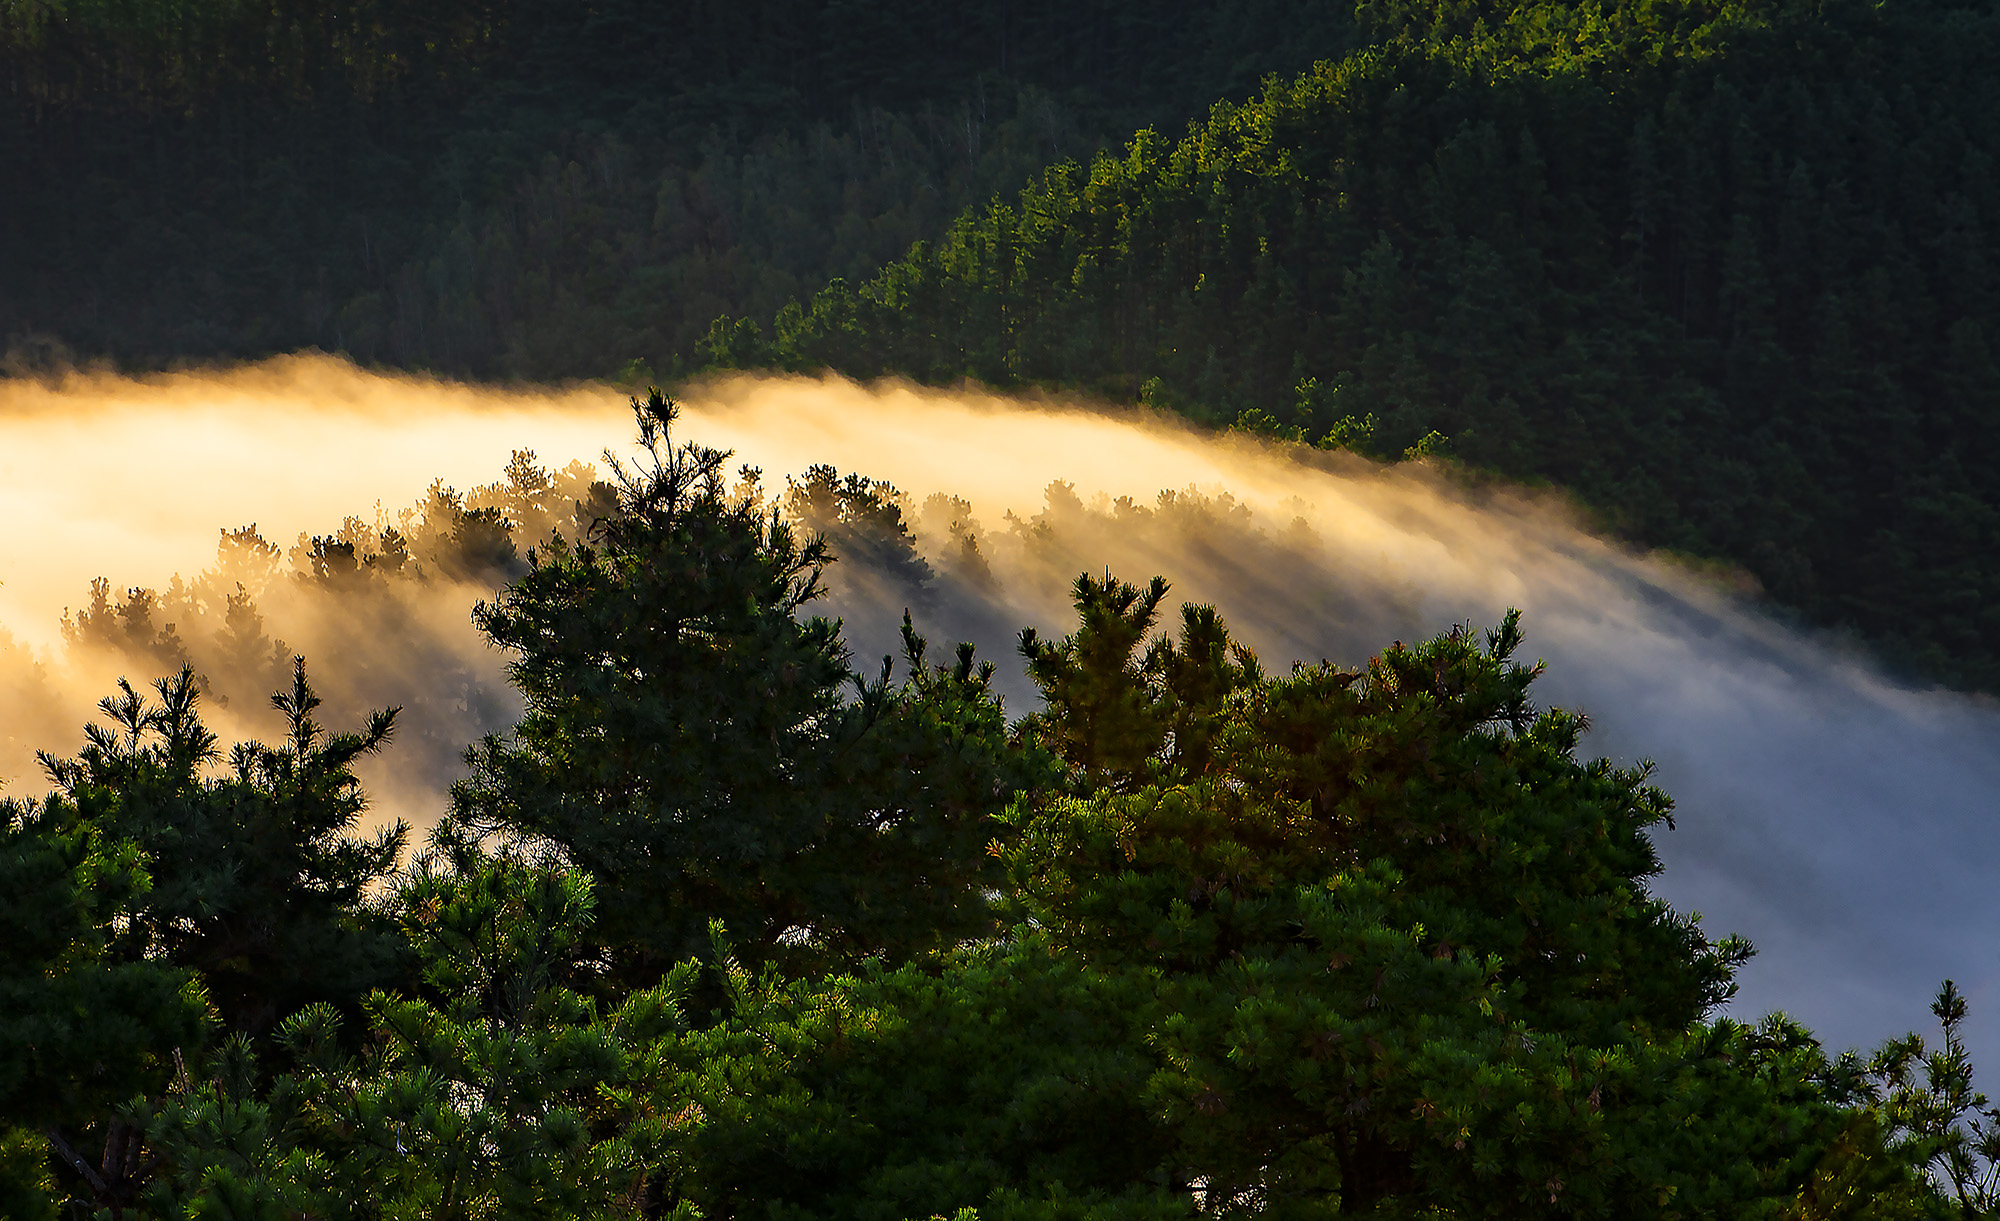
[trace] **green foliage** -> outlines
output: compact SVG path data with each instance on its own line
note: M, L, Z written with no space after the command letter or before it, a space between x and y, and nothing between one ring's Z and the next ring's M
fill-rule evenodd
M669 1102L700 1113L656 1187L661 1207L847 1218L946 1215L965 1207L1010 1217L1231 1215L1772 1217L1805 1215L1809 1178L1845 1173L1871 1208L1927 1200L1907 1143L1852 1154L1856 1069L1829 1064L1807 1034L1779 1019L1754 1028L1708 1018L1744 948L1712 943L1642 889L1656 865L1644 835L1668 808L1640 773L1576 761L1577 720L1526 702L1536 669L1512 662L1521 637L1511 618L1480 645L1464 630L1377 658L1363 674L1318 667L1266 679L1202 608L1186 608L1178 642L1144 639L1165 589L1079 581L1080 631L1061 643L1025 642L1050 710L1027 726L1073 767L1073 794L1046 787L1016 803L1017 838L1004 849L1014 927L995 941L914 964L822 979L753 974L719 953L723 1003L716 1019L685 1034L666 1058L679 1067ZM1199 706L1215 729L1201 751L1176 740ZM1079 727L1088 723L1125 745L1122 767Z
M894 487L856 475L841 477L833 466L816 463L796 482L789 481L782 505L787 517L825 540L831 554L886 587L884 592L909 604L922 604L928 597L926 586L935 575L929 563L918 553L906 520L906 505Z
M58 1206L53 1178L47 1168L47 1141L38 1133L21 1129L11 1129L0 1135L0 1215L16 1221L56 1221Z
M2000 1112L1975 1087L1956 986L1938 995L1939 1047L1915 1035L1837 1059L1782 1014L1750 1026L1715 1016L1749 951L1653 897L1654 835L1674 810L1647 771L1582 757L1583 717L1537 704L1519 616L1386 649L1351 670L1323 662L1270 674L1209 606L1170 608L1168 584L1079 576L1070 633L1022 632L1019 651L1041 704L1011 724L970 644L939 666L904 612L902 680L856 671L837 623L810 614L836 553L888 604L922 602L934 582L896 488L817 466L767 500L759 473L676 437L677 406L657 389L633 403L642 453L605 484L516 455L506 482L465 498L437 486L422 514L300 541L297 583L371 599L404 580L513 581L475 613L524 697L517 731L478 743L429 852L398 872L404 827L362 839L358 763L389 741L394 709L349 734L325 733L302 660L274 701L288 735L222 756L199 715L202 683L185 663L148 698L122 681L76 758L43 758L56 791L0 810L0 1208L8 1215L412 1221L416 1218L1169 1219L1618 1217L1910 1221L1994 1215ZM153 598L99 591L72 634L158 661L184 656ZM249 659L274 651L241 588L224 625ZM225 555L275 573L278 550L249 529L224 535ZM1243 428L1305 445L1305 426L1245 410ZM1166 495L1157 511L1228 515L1231 502ZM1343 402L1303 376L1292 381L1300 413ZM1341 415L1340 438L1373 446L1373 416ZM925 517L962 523L969 507L939 496ZM1051 515L1084 510L1057 484Z
M1992 621L1996 508L1993 335L2000 332L1990 255L1996 192L1995 82L1984 66L2000 46L2000 22L1985 4L1750 1L1523 5L1391 3L1363 7L1370 45L1240 103L1221 103L1181 138L1144 129L1118 152L1053 165L1016 198L978 207L871 278L832 285L780 315L759 364L1064 387L1181 411L1202 421L1388 458L1439 452L1512 478L1564 484L1634 540L1731 560L1812 621L1858 629L1899 661L1961 686L2000 683Z
M1966 1000L1953 981L1946 980L1931 1008L1942 1025L1942 1046L1927 1055L1923 1038L1914 1033L1886 1044L1860 1065L1850 1057L1841 1066L1848 1074L1861 1069L1854 1088L1864 1102L1850 1122L1852 1153L1817 1172L1810 1188L1818 1198L1836 1202L1864 1199L1870 1176L1882 1176L1884 1164L1908 1163L1919 1167L1947 1189L1957 1215L1984 1218L2000 1212L2000 1112L1974 1087L1971 1061L1958 1030L1968 1014ZM1891 1202L1916 1216L1918 1204L1907 1190L1887 1193Z
M17 1122L63 1122L107 1102L122 1102L164 1069L166 1041L199 1042L204 999L187 972L159 962L121 962L113 952L117 926L143 904L150 882L136 844L108 839L99 828L62 825L35 806L6 806L3 903L9 934L4 952L6 1002L4 1080L0 1082L0 1113Z
M1642 888L1658 866L1644 834L1670 807L1639 773L1576 762L1579 720L1526 703L1535 668L1511 660L1521 636L1512 616L1479 648L1467 630L1383 653L1362 673L1317 666L1266 680L1202 608L1185 608L1181 647L1157 640L1139 657L1140 634L1166 591L1084 579L1077 586L1083 629L1061 648L1023 642L1050 711L1033 727L1085 775L1103 774L1106 759L1091 749L1089 698L1116 709L1197 705L1210 734L1199 752L1163 716L1103 718L1126 757L1118 785L1021 809L1022 836L1006 853L1022 916L1063 955L1133 980L1144 995L1131 1032L1158 1057L1144 1097L1173 1140L1171 1163L1211 1211L1292 1214L1336 1206L1355 1215L1523 1216L1559 1208L1606 1215L1775 1215L1802 1150L1827 1139L1831 1110L1816 1098L1817 1050L1795 1032L1703 1024L1748 947L1711 943Z
M1352 12L1303 0L1205 0L1167 10L1130 0L944 7L907 0L778 0L672 9L642 0L561 3L472 0L264 0L258 4L157 0L39 0L0 8L0 177L16 185L0 240L0 341L27 363L56 336L85 355L152 367L186 357L251 356L315 346L375 361L488 376L601 377L640 361L667 373L692 356L719 312L766 318L835 276L863 279L971 203L1014 189L1050 160L1086 154L1140 122L1181 121L1221 95L1244 96L1270 71L1292 72L1353 42Z
M1331 405L1339 401L1335 393L1323 391L1317 378L1308 377L1295 386L1296 402L1287 417L1301 422L1288 424L1262 407L1246 407L1237 414L1233 429L1276 440L1310 444L1319 449L1344 450L1380 459L1372 444L1378 424L1372 413L1357 418L1351 415L1332 417ZM1442 446L1446 439L1433 431L1404 453L1405 458L1427 457ZM1172 394L1160 379L1153 378L1142 388L1141 397L1144 402L1148 393L1166 399ZM1309 435L1316 419L1331 418L1331 427L1316 439Z
M1154 1174L1165 1145L1142 1097L1152 1057L1125 1036L1126 1016L1142 997L1128 981L1090 972L1054 956L1031 936L1000 945L961 949L934 968L872 965L854 976L808 981L753 975L725 959L727 1010L722 1020L689 1034L679 1054L686 1067L679 1079L702 1115L667 1197L714 1217L770 1210L832 1218L948 1216L966 1207L1007 1217L1099 1216L1180 1217L1189 1213L1187 1197Z
M110 948L127 961L159 960L195 970L228 1028L261 1035L302 1005L321 1000L350 1004L397 970L399 943L362 905L367 888L390 871L408 833L400 823L364 840L351 834L365 806L352 764L384 746L393 729L395 709L376 713L359 733L326 734L312 716L321 701L307 681L302 658L295 663L291 689L271 697L290 730L283 746L240 743L229 755L229 774L216 779L206 773L220 752L198 713L199 689L191 670L157 683L155 704L126 684L99 705L111 724L87 728L88 746L74 759L43 758L57 789L37 810L41 822L132 842L153 861L151 888L123 922Z
M627 978L646 980L707 947L709 922L720 919L755 960L838 961L873 952L901 956L982 931L988 922L981 890L991 882L990 818L1035 771L1034 756L1007 748L1001 708L967 649L952 667L927 667L923 642L906 630L909 679L900 687L853 672L836 623L807 615L829 555L823 538L801 538L781 512L764 504L752 472L733 490L722 475L726 454L671 439L676 406L656 391L634 405L645 455L637 469L617 468L618 509L577 546L556 539L518 582L474 614L487 636L516 655L509 668L527 709L512 738L490 737L469 755L474 774L454 789L453 826L474 837L497 833L551 845L598 880L601 933L619 954Z
M126 684L99 705L110 723L90 725L85 749L75 758L41 757L56 790L40 801L0 803L8 828L0 898L10 931L1 983L8 1018L0 1026L0 1133L6 1142L4 1190L30 1201L46 1190L39 1160L45 1149L60 1170L54 1191L114 1212L135 1205L159 1165L145 1138L153 1098L201 1052L217 1020L247 1056L250 1036L268 1036L281 1018L310 1003L356 1006L370 987L396 978L409 952L403 941L367 903L367 891L391 870L407 832L398 824L367 840L351 834L365 805L351 764L384 745L395 713L377 713L362 733L325 734L312 716L319 703L299 661L291 689L272 698L291 731L283 745L239 744L223 777L208 774L220 753L198 713L199 687L190 669L155 684L156 703Z
M162 1085L179 1048L200 1046L208 1019L207 998L193 973L166 961L129 959L117 952L121 927L145 908L151 883L138 845L110 837L101 827L69 823L47 806L8 801L0 810L0 979L0 1210L12 1218L53 1217L58 1195L47 1163L54 1144L68 1162L76 1157L64 1138ZM122 1174L98 1177L98 1201L115 1203L130 1184Z
M1184 606L1179 641L1157 637L1139 654L1169 587L1157 576L1144 591L1106 576L1102 581L1081 573L1072 589L1081 626L1059 642L1044 642L1032 628L1022 631L1020 648L1044 701L1044 709L1022 721L1022 731L1057 752L1087 784L1129 788L1161 774L1201 775L1210 766L1219 713L1233 691L1261 680L1255 654L1231 641L1212 608Z
M1385 650L1356 671L1322 663L1271 676L1209 607L1182 606L1173 636L1159 631L1168 586L1079 577L1075 632L1020 643L1043 707L1009 728L969 647L940 668L905 621L908 681L862 680L848 668L837 625L805 616L827 554L758 496L753 472L729 487L720 453L673 441L674 405L656 392L637 405L644 453L584 542L555 537L480 621L511 648L528 709L518 733L484 743L430 854L385 880L395 835L368 846L344 837L360 801L347 766L388 732L322 736L302 673L279 703L294 727L287 746L239 748L234 777L200 779L212 749L186 672L149 704L127 687L48 802L14 809L10 847L33 939L0 948L9 1000L39 1015L100 995L122 1062L44 1041L0 1097L0 1191L31 1216L58 1198L166 1218L673 1217L1140 1219L1240 1216L1935 1219L1991 1213L1996 1122L1959 1039L1965 1000L1948 984L1936 1007L1945 1040L1930 1054L1917 1036L1835 1060L1782 1016L1752 1027L1713 1017L1748 946L1714 940L1646 891L1670 801L1638 770L1578 759L1582 718L1536 705L1518 617ZM202 993L175 957L227 982L178 886L220 897L290 893L290 940L326 977L287 984L281 1021L202 1047ZM213 805L294 846L285 866L202 831L257 886L231 891L180 865L149 891L135 844ZM816 471L789 492L797 512L902 558L900 501L880 486ZM333 935L388 937L403 968L360 998ZM100 1165L75 1156L60 1118L107 1140Z
M322 1003L287 1018L276 1039L291 1068L259 1092L254 1059L243 1044L223 1048L212 1077L171 1097L153 1120L152 1139L177 1168L151 1201L164 1217L320 1215L361 1218L591 1217L628 1214L686 1112L651 1110L658 1099L633 1087L650 1079L660 1043L680 1028L679 1005L695 972L683 967L656 988L630 994L608 1015L572 987L595 974L584 961L593 900L587 876L506 858L422 861L396 895L399 924L418 958L420 981L411 995L377 992L368 999L369 1035L359 1056L344 1051L338 1014Z

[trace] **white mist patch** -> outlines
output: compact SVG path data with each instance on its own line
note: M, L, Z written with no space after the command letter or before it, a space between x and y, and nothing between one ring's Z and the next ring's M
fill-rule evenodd
M1212 602L1272 667L1300 658L1357 664L1385 644L1523 608L1530 647L1551 663L1539 697L1584 709L1596 728L1586 747L1627 763L1648 756L1677 802L1678 829L1657 837L1668 869L1655 888L1718 932L1743 932L1759 945L1734 1012L1792 1011L1836 1046L1867 1044L1929 1022L1925 1006L1940 978L1956 977L1973 1000L1973 1045L1988 1066L2000 1062L2000 949L1993 938L2000 870L2000 716L1988 701L1899 688L1850 655L1787 631L1685 572L1590 537L1552 502L1504 490L1469 493L1432 472L1201 434L1172 421L986 395L807 379L736 379L690 390L683 433L762 469L771 492L818 462L898 487L939 580L927 589L892 585L850 564L834 568L835 605L861 658L888 652L904 605L936 641L970 637L1011 676L1016 629L1067 630L1067 585L1079 569L1172 580L1177 599ZM68 752L106 676L75 666L58 647L61 612L85 600L91 576L154 587L215 562L216 529L256 523L276 543L413 501L437 477L462 489L493 479L513 449L532 449L550 467L626 445L632 427L622 394L609 388L495 389L363 373L331 359L299 357L231 371L140 381L83 378L56 388L0 382L0 507L15 525L0 541L0 627L37 647L46 678L35 688L0 643L0 691L42 692L0 702L0 733ZM476 588L444 583L379 634L361 624L315 625L309 604L270 610L270 633L306 650L319 674L363 663L376 677L350 697L456 690L449 708L412 706L406 731L442 751L449 736L505 726L513 705L494 694L502 662L465 623ZM447 777L433 765L400 772L395 749L375 775L389 806L427 821ZM969 536L985 567L954 567L955 549ZM1027 693L1018 676L1005 686L1017 714Z
M349 514L371 515L378 500L392 509L411 503L437 478L462 488L493 479L515 449L535 449L551 458L593 458L605 443L621 440L629 422L620 397L603 389L510 392L364 373L330 358L293 356L222 374L185 373L140 380L80 375L58 385L0 379L0 513L11 526L0 538L0 621L18 638L44 648L58 641L61 609L81 604L93 577L158 585L177 572L191 575L214 561L218 529L257 524L268 538L289 545L300 531L327 532Z

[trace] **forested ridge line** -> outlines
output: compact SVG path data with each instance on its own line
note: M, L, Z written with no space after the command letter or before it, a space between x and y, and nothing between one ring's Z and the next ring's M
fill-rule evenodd
M1123 2L962 9L792 2L661 10L641 4L99 3L13 5L0 15L0 171L20 186L0 202L0 327L19 369L51 354L143 368L320 346L373 363L480 377L673 376L706 366L778 366L1063 387L1394 457L1434 433L1467 466L1571 489L1619 536L1732 564L1808 622L1856 633L1909 672L1964 687L1994 688L1995 520L1992 211L1991 5L1744 2L1586 5L1213 3L1169 14ZM1183 127L1213 101L1318 60L1320 67ZM1093 153L1135 127L1145 133L1118 153Z
M720 312L767 314L835 276L863 279L973 202L1016 189L1049 160L1086 155L1143 122L1183 123L1217 96L1247 96L1268 71L1293 72L1352 43L1352 14L1301 0L1210 0L1168 11L1126 0L940 7L901 0L787 0L659 5L630 0L242 0L22 0L0 13L0 329L21 365L52 351L137 369L322 347L367 362L481 377L601 377L631 366L670 374Z
M1957 686L2000 685L2000 377L1994 364L1996 175L1996 16L1992 4L1672 0L1665 3L1365 4L1366 46L1240 104L1222 104L1183 138L1145 129L1119 152L1057 164L1017 197L978 208L866 281L836 283L769 320L720 319L704 348L711 362L1074 388L1318 443L1394 457L1434 433L1467 466L1572 489L1622 537L1734 563L1809 622L1860 633L1898 665Z
M1518 612L1334 663L1258 656L1211 605L1177 604L1167 579L1090 565L1070 583L1071 631L1016 636L1034 706L1010 709L973 644L934 649L903 613L899 658L863 663L853 641L896 628L820 614L835 558L895 595L992 578L964 500L925 501L953 545L932 570L895 488L819 465L779 490L682 433L677 405L656 389L632 403L639 444L605 473L515 456L503 481L278 546L249 526L219 536L216 568L160 591L97 584L63 637L142 668L112 686L74 753L51 741L40 794L0 799L0 1217L360 1221L591 1218L1069 1221L1608 1218L1926 1221L2000 1216L2000 1110L1974 1088L1964 992L1945 980L1931 1009L1941 1034L1840 1053L1782 1013L1748 1024L1726 1014L1751 946L1660 898L1657 841L1677 812L1649 769L1589 755L1584 714L1548 704ZM1993 199L1991 7L1672 0L1580 5L1222 3L1175 13L1115 0L1066 6L474 4L109 1L0 7L5 103L0 311L17 369L68 353L141 367L320 343L381 363L494 377L774 366L1079 389L1311 445L1434 457L1575 489L1627 536L1736 560L1785 602L1956 681L1986 685L1994 373L1984 223ZM473 742L426 843L400 821L367 832L363 763L412 767L394 707L323 724L358 635L405 632L414 592L446 581L485 589L472 623L505 660L520 719ZM310 664L265 629L285 593L336 599L345 620ZM1158 506L1231 523L1239 563L1298 582L1233 497L1166 493ZM270 686L278 736L224 746L208 704ZM1321 63L1245 102L1204 105L1291 56ZM1022 194L957 216L1025 164L1051 164ZM430 696L466 708L483 680L457 669ZM1119 154L1085 156L1116 125L1142 131Z

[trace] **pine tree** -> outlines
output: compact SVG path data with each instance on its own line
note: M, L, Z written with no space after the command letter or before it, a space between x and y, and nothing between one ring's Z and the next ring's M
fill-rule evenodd
M1166 591L1084 580L1078 585L1082 630L1060 649L1028 642L1031 672L1050 694L1045 731L1078 767L1102 768L1075 693L1118 690L1159 707L1203 690L1210 742L1197 767L1175 762L1181 745L1156 723L1146 760L1122 769L1123 782L1023 805L1019 838L1006 851L1020 914L1057 954L1143 991L1124 1036L1157 1057L1145 1099L1169 1146L1160 1170L1192 1192L1203 1212L1455 1216L1621 1215L1744 1216L1779 1205L1805 1151L1825 1149L1840 1119L1818 1090L1827 1063L1807 1036L1781 1022L1754 1030L1710 1019L1748 947L1711 941L1643 889L1658 864L1646 835L1671 809L1642 773L1574 759L1583 722L1527 702L1538 668L1513 661L1522 636L1512 615L1480 645L1464 628L1414 647L1394 646L1358 672L1320 665L1270 679L1243 662L1231 669L1226 631L1197 607L1186 612L1181 646L1129 630L1150 617ZM1679 1098L1700 1098L1700 1121L1678 1126ZM1206 676L1174 690L1175 661Z
M892 687L888 659L875 679L855 673L835 622L808 614L831 556L823 538L802 536L749 482L733 490L724 479L726 454L671 438L677 407L657 391L634 403L643 454L636 468L614 460L619 506L582 542L538 549L531 571L474 616L491 640L516 654L509 669L527 707L512 738L489 737L468 755L474 774L454 789L451 825L460 836L506 835L551 845L598 882L599 934L617 951L626 979L642 982L707 949L709 922L721 919L741 953L753 960L837 961L949 943L987 924L981 889L990 879L989 820L1033 766L1028 753L1009 750L988 674L965 653L954 667L925 669L922 642L907 634L911 680Z
M144 909L151 886L146 857L132 841L115 839L99 827L72 823L41 803L0 802L0 1003L0 1213L23 1219L54 1216L57 1196L51 1156L94 1205L117 1211L132 1204L150 1172L123 1109L162 1088L183 1048L192 1054L205 1040L209 1004L194 973L167 961L126 959L113 949L123 925ZM93 1135L105 1147L102 1159L91 1159Z
M57 790L41 806L41 817L54 825L91 829L138 845L152 861L152 886L112 943L113 952L129 961L164 960L197 971L227 1028L261 1036L302 1005L321 1000L349 1006L400 970L398 942L366 903L368 888L391 870L408 833L400 823L364 839L354 833L366 805L352 764L388 743L396 711L377 712L360 732L327 734L313 717L320 703L298 658L289 689L271 697L290 730L281 747L242 742L232 750L225 775L209 774L221 757L216 738L201 721L199 683L190 669L156 683L152 701L121 680L119 694L99 704L109 723L88 726L86 748L75 758L43 757Z
M460 855L455 861L427 855L397 889L392 906L418 966L411 987L368 997L365 1038L345 1036L341 1015L325 1003L309 1006L284 1021L263 1061L245 1041L226 1045L159 1107L148 1134L174 1169L148 1201L161 1216L401 1218L465 1221L486 1217L591 1218L641 1214L652 1169L668 1158L697 1110L668 1102L678 1085L660 1066L684 1025L680 1006L699 970L692 963L603 1013L589 992L602 965L591 962L592 885L585 874L508 857Z

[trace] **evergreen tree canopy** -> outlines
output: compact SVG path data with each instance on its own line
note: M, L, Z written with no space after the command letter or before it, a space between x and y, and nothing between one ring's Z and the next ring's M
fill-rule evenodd
M101 1124L112 1109L165 1084L178 1048L198 1049L206 1034L208 1002L194 973L167 961L127 959L114 950L123 925L143 909L152 882L137 844L111 838L101 827L67 822L38 803L0 802L0 977L0 1214L23 1221L55 1216L47 1159L52 1153L66 1166L79 1161L80 1132L92 1128L108 1144L103 1167L84 1162L99 1176L90 1194L103 1204L127 1199L137 1183L116 1171L136 1163L137 1136L124 1126Z
M853 671L836 622L806 615L830 556L822 538L802 538L760 494L753 471L731 489L722 452L672 440L675 405L656 391L635 405L644 455L636 469L617 464L618 508L575 547L559 539L533 556L530 572L475 615L487 636L516 655L510 669L528 707L513 736L489 738L470 754L474 773L454 790L453 825L472 837L498 833L549 845L598 880L599 929L633 979L648 979L707 947L709 922L721 919L741 952L758 960L843 960L874 952L899 956L981 932L989 923L982 891L992 882L991 818L1036 771L1035 755L1008 747L1001 707L968 649L949 667L927 667L923 642L906 630L908 680L892 686L888 658L876 679Z
M936 668L906 621L907 681L852 673L835 623L803 616L829 555L759 500L752 474L727 487L720 453L673 441L674 406L657 393L638 406L644 455L582 543L555 538L479 620L510 648L528 709L517 734L482 743L432 851L389 876L401 831L367 843L347 834L362 801L347 765L387 739L389 712L358 734L323 736L301 665L279 704L292 728L285 747L239 746L232 776L202 777L214 749L185 671L148 701L122 686L80 758L50 762L58 793L10 812L3 867L23 902L0 976L10 1007L0 1029L0 1190L12 1215L53 1217L58 1203L161 1218L659 1217L956 1218L1426 1217L1937 1218L1993 1214L2000 1114L1974 1089L1955 986L1939 994L1940 1048L1915 1036L1835 1058L1781 1014L1752 1027L1716 1016L1748 947L1708 936L1646 890L1671 804L1641 770L1578 758L1583 720L1536 704L1519 619L1387 649L1352 671L1323 663L1270 675L1209 607L1182 606L1174 636L1158 630L1169 586L1079 577L1073 633L1020 642L1043 706L1009 728L970 649ZM206 854L162 864L150 890L138 844ZM219 946L297 959L247 975ZM261 911L262 941L230 921Z
M817 981L755 974L716 958L729 982L719 1020L686 1033L674 1055L707 1070L681 1076L702 1116L658 1185L662 1206L844 1218L947 1215L968 1207L1012 1217L1251 1215L1775 1217L1793 1215L1808 1180L1891 1215L1925 1215L1918 1141L1894 1145L1852 1062L1830 1063L1805 1032L1779 1018L1754 1029L1711 1016L1746 948L1714 943L1642 889L1657 865L1646 835L1669 808L1639 773L1576 760L1577 718L1528 705L1535 669L1513 662L1521 634L1511 618L1479 644L1468 630L1382 654L1360 673L1316 666L1265 679L1209 611L1185 608L1183 640L1171 646L1129 629L1158 609L1166 588L1079 580L1079 633L1057 646L1025 642L1052 710L1024 728L1062 746L1074 783L1024 793L1008 816L1008 932L933 960ZM1123 710L1212 691L1210 751L1177 760L1160 716L1146 761L1114 778L1087 726L1103 726L1130 751L1135 721L1053 711L1110 690Z
M588 877L511 858L444 860L425 857L396 892L394 910L417 960L419 980L408 994L379 991L367 998L368 1037L356 1055L334 1008L318 1003L288 1017L275 1038L277 1072L266 1078L247 1044L223 1046L202 1083L190 1082L161 1105L149 1132L176 1168L148 1201L163 1216L210 1216L419 1217L450 1221L487 1217L580 1218L631 1214L642 1199L648 1168L665 1155L671 1131L688 1117L657 1109L661 1043L681 1028L680 1001L695 971L690 963L659 987L629 995L608 1014L574 988L591 984L588 931L593 903Z
M352 834L365 805L352 764L383 746L393 730L395 710L378 712L360 733L326 734L312 716L319 703L298 660L291 689L271 697L290 729L283 746L241 743L231 751L228 774L214 779L206 769L220 757L215 738L198 716L199 686L190 670L156 684L156 704L121 681L119 694L101 702L110 724L88 726L86 748L73 759L43 758L57 789L36 811L39 822L132 842L152 860L150 889L130 911L109 948L126 961L164 961L195 970L227 1028L250 1034L267 1034L283 1017L316 1000L350 1005L398 972L404 947L364 902L368 887L391 870L408 834L398 823L365 840Z
M1352 44L1356 23L1347 8L1304 0L1201 0L1167 9L1137 0L939 6L916 0L776 0L664 6L647 0L144 0L37 0L0 6L0 179L9 182L0 232L0 352L13 364L63 350L137 367L320 347L373 361L483 376L601 377L690 358L718 312L766 314L835 275L863 278L970 203L1016 186L1050 159L1087 153L1142 122L1182 122L1219 96L1245 96L1268 71L1295 72Z
M56 790L40 801L0 803L7 830L0 903L6 905L6 1018L0 1022L0 1152L0 1193L23 1192L22 1217L35 1215L44 1140L61 1174L94 1209L135 1207L161 1165L145 1138L149 1102L203 1054L217 1025L246 1048L304 1005L356 1007L368 989L397 979L410 951L367 900L367 890L394 866L407 832L399 823L366 840L352 834L364 803L351 763L387 742L395 712L378 712L361 733L325 734L312 716L319 703L298 661L291 690L272 697L291 730L284 746L239 743L220 779L208 773L220 752L198 713L199 685L189 669L155 684L156 703L125 683L99 706L110 723L87 726L87 747L75 758L41 757Z
M736 337L718 363L1076 388L1298 440L1381 455L1446 452L1473 466L1572 489L1626 537L1730 561L1814 622L1857 629L1901 662L1962 686L2000 683L1995 640L1996 439L1994 219L1999 18L1988 3L1751 0L1578 4L1406 3L1365 5L1368 45L1243 103L1221 103L1182 137L1142 130L1120 152L1055 165L1017 196L975 210L865 281L840 281L776 315L763 340L742 320L716 324Z
M1103 625L1148 617L1166 590L1081 579L1076 590L1082 629L1067 652L1023 642L1053 714L1043 728L1078 766L1097 766L1064 693L1117 686L1206 726L1205 749L1190 751L1164 715L1151 728L1148 781L1022 809L1023 835L1007 855L1023 914L1060 953L1147 981L1152 1022L1143 1032L1161 1060L1147 1097L1176 1138L1180 1174L1220 1210L1290 1209L1336 1199L1355 1213L1443 1206L1458 1216L1517 1216L1544 1203L1627 1216L1676 1200L1695 1216L1727 1199L1740 1209L1783 1177L1816 1121L1796 1046L1761 1050L1760 1035L1706 1022L1748 947L1713 943L1643 889L1658 866L1646 834L1670 808L1642 774L1575 760L1581 722L1526 702L1538 668L1517 664L1518 616L1511 616L1480 646L1465 628L1412 648L1394 646L1354 673L1323 664L1264 679L1207 609L1186 607L1180 648L1157 639L1132 685L1137 638L1104 648ZM1704 1096L1705 1123L1674 1136L1655 1110L1678 1090ZM1766 1064L1773 1077L1753 1084L1723 1066L1736 1055ZM1524 1141L1517 1107L1547 1108L1534 1138Z

